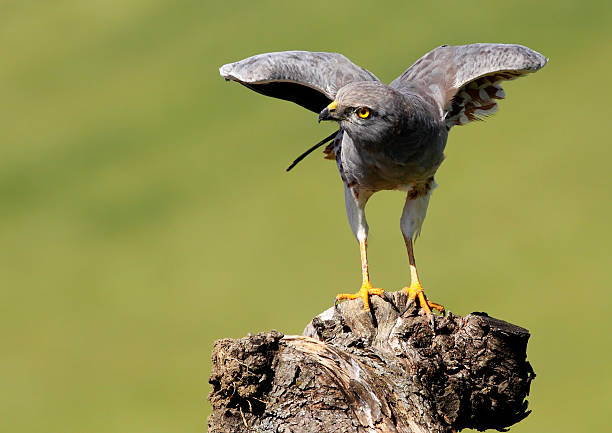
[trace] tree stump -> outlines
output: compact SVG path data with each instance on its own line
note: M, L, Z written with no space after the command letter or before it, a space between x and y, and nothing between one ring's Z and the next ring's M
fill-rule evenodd
M378 297L371 297L372 312L364 312L360 300L345 302L320 314L309 323L302 336L286 336L276 331L239 338L215 341L212 357L211 390L209 397L213 410L208 420L208 433L259 432L396 432L400 433L435 432L454 432L465 428L502 430L528 416L526 397L535 374L526 359L526 348L529 335L528 330L477 312L461 318L450 313L445 317L435 317L432 323L419 313L414 305L402 316L407 296L401 292L390 293L393 304Z

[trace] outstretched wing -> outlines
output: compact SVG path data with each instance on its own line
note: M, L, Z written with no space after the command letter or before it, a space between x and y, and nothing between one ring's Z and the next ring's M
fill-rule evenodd
M220 75L227 80L233 80L259 93L269 96L294 102L312 111L319 113L334 99L338 90L348 83L359 81L379 81L377 77L368 71L356 65L344 56L336 53L297 51L287 51L256 55L237 62L224 65L219 69Z
M506 95L500 84L502 80L511 80L539 70L547 64L547 59L539 53L521 45L480 43L460 46L441 46L428 53L416 62L399 77L391 83L392 87L405 92L416 92L427 98L438 107L441 116L449 128L455 125L462 125L474 120L478 120L497 111L497 99L503 99Z

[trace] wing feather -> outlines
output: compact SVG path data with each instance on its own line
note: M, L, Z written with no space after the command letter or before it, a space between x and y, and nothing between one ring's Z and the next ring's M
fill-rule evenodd
M416 62L399 77L391 83L391 86L405 92L416 92L432 102L439 110L441 116L449 128L454 125L462 125L470 121L479 120L497 111L497 100L506 97L500 81L511 80L539 70L546 65L547 59L541 54L522 45L481 43L459 46L441 46L428 53Z
M224 65L219 70L221 76L227 80L235 81L259 93L273 97L294 102L312 111L318 113L333 100L339 89L345 85L357 81L380 81L372 73L356 65L343 55L336 53L298 51L287 51L262 54Z

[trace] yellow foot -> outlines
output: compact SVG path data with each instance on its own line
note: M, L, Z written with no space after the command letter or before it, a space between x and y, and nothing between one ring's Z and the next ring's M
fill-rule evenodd
M351 300L356 299L361 297L363 300L364 311L370 311L369 298L370 295L384 296L384 290L380 288L373 288L369 282L363 284L358 292L351 294L338 294L336 297L336 304L342 300Z
M405 287L401 290L409 295L409 299L408 300L407 307L418 298L419 304L421 307L424 314L431 316L432 314L432 309L436 309L439 313L444 314L445 308L441 305L427 300L422 287L419 283L411 283L410 287Z

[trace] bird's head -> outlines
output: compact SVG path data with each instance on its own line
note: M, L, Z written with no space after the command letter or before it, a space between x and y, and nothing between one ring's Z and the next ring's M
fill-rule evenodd
M348 131L350 136L358 136L361 142L381 143L401 132L402 121L405 117L405 103L403 95L385 84L378 82L355 82L342 87L338 92L335 100L319 113L319 120L333 120L339 122L343 130Z

